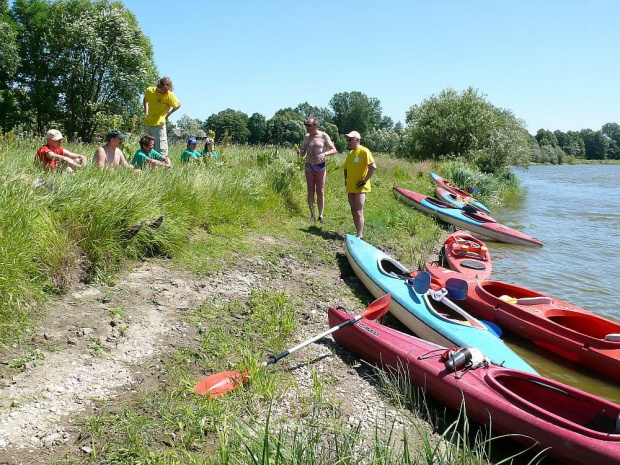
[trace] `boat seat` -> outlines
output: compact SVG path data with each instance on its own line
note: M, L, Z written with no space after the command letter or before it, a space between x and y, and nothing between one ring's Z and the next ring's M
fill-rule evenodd
M467 259L460 262L461 266L472 269L477 270L485 270L486 266L482 263L478 261Z
M607 334L604 339L606 340L604 341L616 342L620 342L620 333L610 333L612 334Z

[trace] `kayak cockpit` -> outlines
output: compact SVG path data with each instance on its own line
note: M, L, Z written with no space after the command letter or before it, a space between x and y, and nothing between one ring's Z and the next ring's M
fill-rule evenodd
M614 322L597 316L592 314L554 308L545 311L544 316L549 320L563 327L573 331L596 339L600 339L613 344L614 342L614 335L620 333L620 324ZM615 342L620 346L620 341Z
M411 271L406 268L400 263L390 257L382 257L378 262L378 268L380 272L388 276L399 279L403 279L410 276Z
M488 385L525 410L528 410L536 416L549 422L591 437L606 440L617 440L620 433L618 422L620 415L620 407L616 404L601 398L556 382L552 380L533 376L523 372L497 370L485 376Z

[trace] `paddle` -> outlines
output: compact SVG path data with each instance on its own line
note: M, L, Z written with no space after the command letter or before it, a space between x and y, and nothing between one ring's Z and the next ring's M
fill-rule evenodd
M389 309L392 295L388 293L371 303L363 313L343 322L337 326L331 328L318 335L311 338L279 354L271 356L261 364L262 367L274 364L281 359L314 342L344 327L355 323L363 318L371 320L377 319L386 314ZM204 396L209 393L210 398L217 397L236 389L247 380L247 376L241 373L234 371L224 371L208 376L199 382L194 387L194 391L200 395Z
M412 285L416 293L421 294L425 294L430 287L431 281L431 277L429 273L425 271L420 271L414 278L410 278L405 282L409 285Z
M468 285L467 281L457 278L449 278L446 282L444 287L448 297L453 300L463 300L467 297L468 289ZM490 331L498 337L500 337L503 333L500 327L494 323L486 320L478 320L482 324L487 327ZM440 300L446 295L442 293L443 289L439 291L431 291L437 294L431 296L436 300Z

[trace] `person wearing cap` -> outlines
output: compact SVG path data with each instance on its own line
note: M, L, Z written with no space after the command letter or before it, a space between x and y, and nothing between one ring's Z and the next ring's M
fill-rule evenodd
M210 159L218 159L218 154L214 149L214 140L211 138L207 138L205 141L205 146L203 152L202 150L202 155L205 162Z
M365 223L363 211L365 203L366 193L371 191L370 180L374 173L376 166L374 159L371 153L367 148L360 145L361 135L356 131L352 131L345 135L350 152L348 155L344 165L344 178L356 232L357 238L363 238L363 231Z
M172 91L174 87L169 77L161 77L155 86L151 86L147 88L143 100L143 106L146 117L146 133L154 137L154 146L155 150L165 156L167 156L168 150L168 145L166 127L166 123L170 115L176 111L182 106Z
M94 155L93 164L99 168L122 166L133 170L134 166L128 163L120 147L125 136L123 133L115 129L108 132L105 138L106 144L97 148Z
M140 148L134 155L131 161L131 163L135 168L140 169L150 166L155 167L155 168L160 166L168 168L172 168L172 165L168 157L166 157L154 149L154 137L147 134L142 136L140 140Z
M308 133L304 136L302 148L298 152L298 156L306 156L305 171L305 175L307 183L307 189L308 195L307 200L311 215L311 220L315 221L314 197L316 192L316 198L318 210L318 221L324 223L323 213L324 209L324 194L326 179L326 157L335 155L337 151L331 139L327 133L318 130L318 118L314 117L309 117L304 124Z
M198 160L203 157L202 153L196 150L197 144L197 140L191 136L187 141L187 147L181 156L181 163L187 163L192 162Z
M56 168L63 169L70 172L83 167L87 164L87 160L85 156L71 152L62 147L63 134L58 130L54 129L50 129L46 134L46 143L37 151L35 161L41 162L46 170L52 170Z

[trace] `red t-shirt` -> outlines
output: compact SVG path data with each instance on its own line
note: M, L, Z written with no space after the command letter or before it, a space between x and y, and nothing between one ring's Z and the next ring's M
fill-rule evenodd
M61 147L56 149L52 149L46 145L43 145L37 152L36 156L35 161L38 160L42 162L45 168L52 169L56 167L58 163L58 160L53 158L49 158L45 155L50 152L54 153L58 155L63 155L65 150Z

